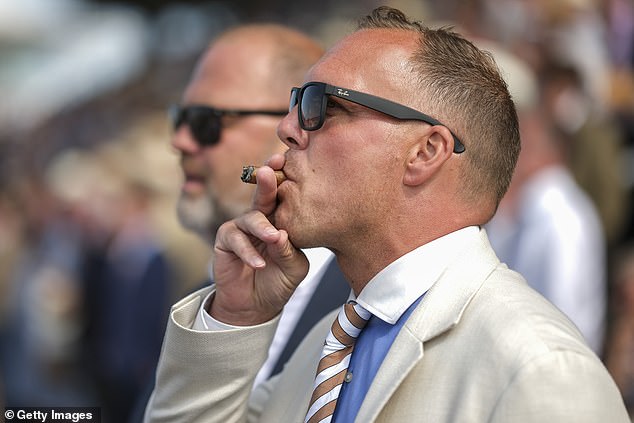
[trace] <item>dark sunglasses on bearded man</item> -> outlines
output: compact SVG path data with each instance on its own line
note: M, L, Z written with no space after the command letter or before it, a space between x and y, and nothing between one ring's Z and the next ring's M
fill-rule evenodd
M234 117L258 115L283 116L287 114L288 110L235 110L217 109L212 107L201 105L191 105L187 106L173 105L169 107L168 112L174 132L183 124L187 124L191 133L196 141L201 147L212 146L218 143L220 139L222 126L222 117Z

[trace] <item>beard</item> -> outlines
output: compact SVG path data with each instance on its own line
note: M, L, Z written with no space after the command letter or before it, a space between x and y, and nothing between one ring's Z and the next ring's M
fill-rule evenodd
M238 207L234 206L225 207L216 196L209 193L205 196L189 197L185 193L181 192L176 209L178 218L181 225L185 228L195 233L213 245L217 230L222 224L238 215L243 210L238 210Z

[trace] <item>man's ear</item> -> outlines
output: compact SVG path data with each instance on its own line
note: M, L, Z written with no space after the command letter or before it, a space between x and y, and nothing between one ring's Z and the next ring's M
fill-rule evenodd
M448 128L440 125L436 125L431 127L410 149L405 166L405 172L403 180L404 184L408 186L416 186L423 183L432 177L453 154L453 138Z

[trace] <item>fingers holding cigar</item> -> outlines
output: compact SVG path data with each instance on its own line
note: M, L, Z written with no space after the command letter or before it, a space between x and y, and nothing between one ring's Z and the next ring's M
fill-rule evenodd
M278 186L287 178L282 170L285 164L285 157L280 154L275 154L266 161L265 165L260 167L252 166L244 166L241 180L248 183L257 183L257 187L253 198L252 209L260 211L268 216L273 213L278 203Z
M257 184L257 173L260 168L252 165L244 166L242 171L241 180L246 183L253 184ZM274 171L278 187L285 179L286 181L286 176L283 171L279 170Z
M246 183L258 184L253 198L252 209L260 211L266 215L272 214L277 205L277 195L278 187L281 182L278 177L277 173L284 175L281 170L276 171L268 166L257 167L253 166L244 166L241 179Z

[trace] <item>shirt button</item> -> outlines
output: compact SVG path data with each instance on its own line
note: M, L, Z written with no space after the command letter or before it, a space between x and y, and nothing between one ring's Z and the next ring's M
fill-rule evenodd
M352 381L353 376L352 372L348 371L345 376L344 379L345 382L348 383Z

